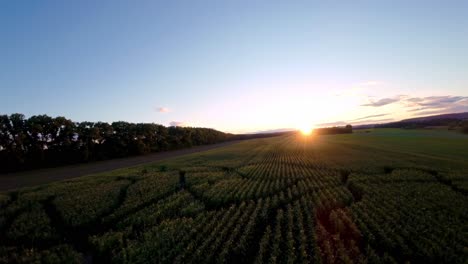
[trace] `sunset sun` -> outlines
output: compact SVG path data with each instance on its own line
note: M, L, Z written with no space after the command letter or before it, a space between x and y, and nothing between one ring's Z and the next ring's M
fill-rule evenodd
M312 126L301 126L303 127L299 128L300 132L304 135L309 135L311 134L313 130Z

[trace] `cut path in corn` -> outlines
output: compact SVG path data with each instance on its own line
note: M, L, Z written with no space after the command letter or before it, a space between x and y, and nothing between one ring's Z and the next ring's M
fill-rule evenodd
M200 152L231 145L240 141L229 141L223 143L199 146L196 146L191 148L153 153L145 155L94 162L90 163L73 165L60 167L12 173L0 175L0 191L14 190L14 189L33 186L48 183L55 181L69 179L91 174L99 173L122 168L130 167L162 160L165 159Z

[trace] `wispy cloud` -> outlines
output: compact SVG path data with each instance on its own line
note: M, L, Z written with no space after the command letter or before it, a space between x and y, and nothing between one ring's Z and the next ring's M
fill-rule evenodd
M339 126L343 126L349 124L349 122L341 121L335 121L337 122L332 122L316 124L317 127L322 127Z
M341 121L326 123L317 124L316 126L319 127L323 127L340 126L344 126L350 124L354 126L355 125L373 124L384 123L394 121L396 120L392 118L376 119L370 119L362 120L362 118L359 118L361 119L357 119L348 121ZM382 116L382 115L374 115L375 117ZM383 114L383 115L387 115L388 114Z
M400 101L401 97L399 95L398 97L390 98L383 98L379 100L374 100L370 99L369 102L370 103L360 105L363 106L365 106L378 107L386 105Z
M381 114L371 115L355 119L354 119L355 121L367 119L372 118L386 116L390 114L387 113L385 114Z
M432 115L447 114L451 113L455 113L468 112L468 105L457 105L448 107L444 108L439 108L435 109L427 108L429 110L424 110L414 111L415 114L412 116L414 117Z
M424 100L424 98L416 97L412 97L414 98L408 98L407 101L410 102L414 103L418 103Z
M455 103L463 101L468 99L468 97L460 96L430 96L432 97L416 98L411 98L413 103L420 106L431 107L443 107L448 106Z
M352 125L357 125L370 124L374 124L390 122L395 121L395 119L391 118L385 118L383 119L372 119L364 120L356 122L351 122Z
M414 108L406 110L408 112L418 112L430 109L435 109L432 107L416 107L418 108Z
M161 113L165 113L170 112L170 109L166 107L157 107L157 109L156 110Z
M367 106L378 107L398 102L403 106L405 111L413 116L418 116L436 114L452 113L459 112L463 112L468 111L468 96L453 96L449 95L443 96L415 97L411 97L407 95L400 95L390 98L384 98L377 100L370 99L368 103L361 106ZM361 119L365 119L365 116ZM373 116L366 117L369 118Z
M425 116L436 115L450 113L453 111L447 110L449 111L442 109L438 109L434 110L429 110L419 111L412 117Z
M188 126L188 124L184 122L178 121L172 121L168 124L171 126L177 126L181 127Z
M372 109L373 114L352 119L348 120L342 120L335 122L317 124L318 127L335 126L343 126L347 124L355 125L370 124L384 123L396 121L407 118L417 117L442 114L468 112L468 96L451 96L453 95L438 96L418 97L406 95L397 95L393 97L378 98L367 96L368 102L360 106L376 108L391 104L398 104L399 107L394 114L393 112L382 113L376 112L380 109Z
M468 111L468 96L452 96L448 95L446 96L415 97L409 98L405 102L408 109L407 111L419 116L425 115L449 113L462 112Z

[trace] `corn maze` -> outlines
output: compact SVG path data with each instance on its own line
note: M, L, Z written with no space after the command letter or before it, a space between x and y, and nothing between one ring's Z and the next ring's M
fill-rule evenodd
M0 263L278 263L466 263L468 259L468 216L467 179L462 170L454 171L430 167L431 162L385 166L384 150L362 158L365 165L347 166L345 153L352 155L353 147L332 150L333 142L324 142L319 149L314 139L307 140L295 135L245 141L235 145L175 160L91 176L0 194ZM181 172L185 173L186 183L180 187L179 176Z

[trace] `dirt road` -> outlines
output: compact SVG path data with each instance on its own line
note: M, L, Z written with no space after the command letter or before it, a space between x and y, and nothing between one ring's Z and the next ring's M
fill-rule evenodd
M239 142L237 141L230 141L222 143L210 145L198 146L186 149L176 150L150 154L146 155L102 161L84 164L80 164L55 168L44 169L29 171L0 175L0 191L10 190L29 186L33 186L59 180L69 179L86 175L108 171L158 161L163 159L170 158L203 151L230 145Z

